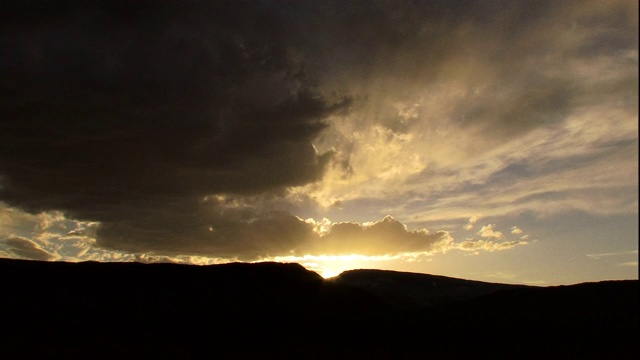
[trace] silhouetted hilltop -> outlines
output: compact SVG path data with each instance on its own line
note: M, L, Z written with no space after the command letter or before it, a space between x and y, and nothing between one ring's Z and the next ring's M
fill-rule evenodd
M410 309L417 307L442 305L447 303L461 301L493 293L500 290L525 287L524 285L514 285L482 282L427 274L382 270L360 269L345 271L336 277L329 279L329 281L366 290L377 296L382 301L393 306Z
M471 356L491 356L495 358L536 358L559 355L576 358L615 357L636 349L638 332L638 281L616 281L557 287L523 287L486 283L429 275L370 270L351 271L330 282L296 264L267 263L196 266L170 264L41 262L0 259L0 275L2 280L0 358L105 358L312 358L325 359L346 358L459 358Z
M1 259L0 274L2 281L2 325L5 336L0 339L0 359L3 351L10 359L20 354L73 356L84 357L97 351L103 355L139 357L156 356L180 358L195 356L211 357L222 354L243 357L263 354L301 356L304 351L317 347L315 354L331 354L325 344L326 337L341 334L357 334L369 329L383 328L377 317L386 317L387 307L372 295L360 289L325 283L321 277L297 264L264 263L250 264L239 263L209 266L193 266L172 264L104 263L87 262L82 263L44 262ZM320 329L332 329L330 334Z

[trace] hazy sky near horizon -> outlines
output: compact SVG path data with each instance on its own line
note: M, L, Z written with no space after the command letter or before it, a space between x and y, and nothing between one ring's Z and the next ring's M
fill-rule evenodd
M610 279L638 279L638 1L284 1L5 1L0 17L0 93L0 257L72 261L169 261L204 264L238 261L296 261L327 276L351 268L376 268L429 273L489 281L551 285Z

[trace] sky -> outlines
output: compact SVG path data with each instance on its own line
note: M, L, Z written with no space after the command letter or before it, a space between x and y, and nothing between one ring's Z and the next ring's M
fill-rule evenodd
M267 261L296 262L328 278L348 269L371 268L434 274L475 280L548 286L614 279L638 279L638 1L497 1L260 0L254 1L6 1L0 15L0 257L53 261L126 261L206 264Z

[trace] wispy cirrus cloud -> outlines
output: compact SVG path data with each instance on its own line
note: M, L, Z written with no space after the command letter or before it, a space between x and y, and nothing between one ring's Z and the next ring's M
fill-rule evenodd
M624 251L608 253L589 254L585 255L590 258L597 259L599 259L605 257L624 256L638 254L638 250L631 250L627 251Z
M631 267L638 267L638 261L629 261L631 262L626 262L619 264L620 266Z

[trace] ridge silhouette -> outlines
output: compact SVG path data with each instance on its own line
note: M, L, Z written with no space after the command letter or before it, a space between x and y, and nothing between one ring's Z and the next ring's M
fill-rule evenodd
M638 280L610 281L551 287L537 287L488 283L431 275L375 270L353 270L328 281L296 264L265 263L200 266L168 264L116 263L63 263L0 259L0 275L2 279L2 335L0 342L0 358L54 357L185 358L385 358L457 358L486 355L501 358L535 358L559 355L569 357L591 358L627 354L636 349L638 334Z

